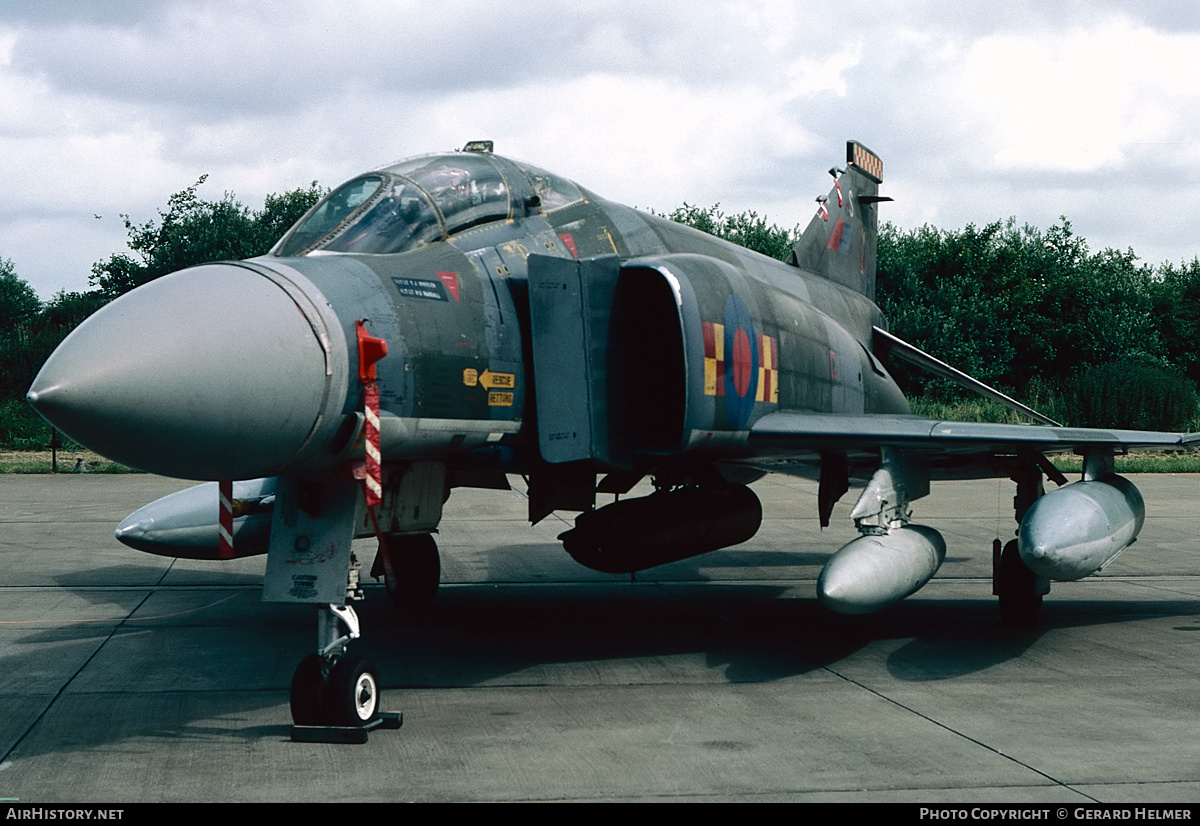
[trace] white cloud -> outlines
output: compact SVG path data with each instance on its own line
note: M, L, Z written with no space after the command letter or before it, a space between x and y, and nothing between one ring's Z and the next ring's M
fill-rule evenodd
M458 145L476 136L496 139L497 149L569 175L607 197L663 209L675 206L684 198L699 199L730 185L757 159L805 151L813 147L812 135L782 114L782 97L759 88L698 89L660 78L607 74L595 74L549 86L533 84L498 95L478 92L450 97L432 107L429 120L442 145ZM513 113L542 113L537 117L513 117Z
M1191 239L1128 207L1142 189L1177 206L1179 227L1195 224L1200 194L1200 45L1195 17L1111 4L892 2L850 11L809 0L634 4L620 0L508 4L451 0L436 5L378 0L302 0L281 5L234 0L140 0L116 5L59 4L53 15L34 2L0 9L0 257L11 257L43 296L86 277L90 264L125 246L120 224L102 229L120 211L144 222L176 191L208 172L204 198L231 191L245 203L316 180L331 186L358 172L409 154L458 147L468 139L492 138L500 151L560 172L610 198L657 209L720 202L726 211L755 209L782 225L806 222L847 137L860 138L883 156L893 203L883 214L906 225L928 220L949 228L1015 217L1045 226L1065 212L1094 246L1131 246L1148 259L1189 257ZM1181 21L1168 30L1157 18Z
M991 36L976 41L965 53L957 89L963 123L979 137L984 159L1000 169L1038 169L1089 172L1123 166L1133 146L1188 141L1184 134L1185 116L1200 96L1200 35L1157 32L1120 15L1088 27Z

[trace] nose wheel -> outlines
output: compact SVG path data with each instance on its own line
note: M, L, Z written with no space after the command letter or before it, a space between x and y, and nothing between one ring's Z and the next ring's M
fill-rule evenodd
M355 656L343 656L333 665L323 699L325 713L336 725L353 726L365 726L375 720L379 713L379 682L374 666L366 659Z
M318 654L310 654L300 662L293 674L290 692L290 706L293 723L297 726L320 726L325 717L322 702L324 697L328 673L328 665Z
M290 691L290 704L293 722L292 739L298 741L360 743L366 742L368 731L377 728L398 729L403 722L401 714L380 711L380 682L374 665L363 657L346 654L347 642L359 636L357 617L349 606L330 605L319 614L319 634L325 643L319 652L311 654L302 659L293 674ZM340 634L339 624L346 626L347 634Z

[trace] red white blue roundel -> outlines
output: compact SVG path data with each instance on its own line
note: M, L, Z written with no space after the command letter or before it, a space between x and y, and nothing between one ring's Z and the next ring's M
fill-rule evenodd
M745 428L752 413L758 388L759 366L758 338L755 334L748 307L736 296L731 294L726 298L724 320L724 395L727 413L731 427L738 430Z

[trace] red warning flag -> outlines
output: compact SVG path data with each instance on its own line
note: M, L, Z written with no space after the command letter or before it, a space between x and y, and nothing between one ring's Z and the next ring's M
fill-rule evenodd
M219 559L229 560L234 558L232 534L233 506L232 480L224 479L218 481L219 505Z
M374 364L388 353L386 340L370 336L365 327L364 320L360 319L356 322L359 357L359 380L364 386L365 449L365 501L368 508L378 507L382 501L382 482L379 422L379 392Z

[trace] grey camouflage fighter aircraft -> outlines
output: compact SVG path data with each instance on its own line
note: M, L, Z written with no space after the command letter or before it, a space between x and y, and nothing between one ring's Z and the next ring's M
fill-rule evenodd
M454 487L508 488L507 473L527 477L531 523L559 509L580 514L561 540L572 558L595 571L629 573L747 541L759 528L762 507L747 483L770 471L818 479L821 524L853 483L864 487L850 516L862 535L833 554L818 578L818 597L835 612L870 613L912 594L932 577L946 554L939 532L911 522L911 503L928 493L931 480L999 476L1015 480L1018 538L995 553L994 590L1007 623L1033 624L1050 581L1087 577L1135 540L1145 515L1135 486L1113 473L1113 455L1138 447L1181 448L1191 439L1180 434L1064 428L889 334L873 298L881 159L860 143L849 141L845 165L785 264L684 226L604 200L561 176L493 154L490 142L403 161L362 175L331 191L262 258L195 266L141 286L88 318L49 358L27 395L32 405L65 434L109 458L152 473L208 482L152 503L128 517L115 532L123 543L153 553L201 560L268 554L263 599L317 605L318 645L297 667L290 690L296 726L370 727L379 715L379 682L372 664L347 652L360 627L350 602L362 596L352 538L378 537L373 568L398 608L415 611L434 597L441 571L434 533ZM916 417L883 363L901 358L1025 412L1040 424L1006 425L936 421ZM1071 451L1084 455L1083 479L1043 496L1043 476L1066 483L1046 455ZM648 476L656 492L596 507L597 492L623 494Z

